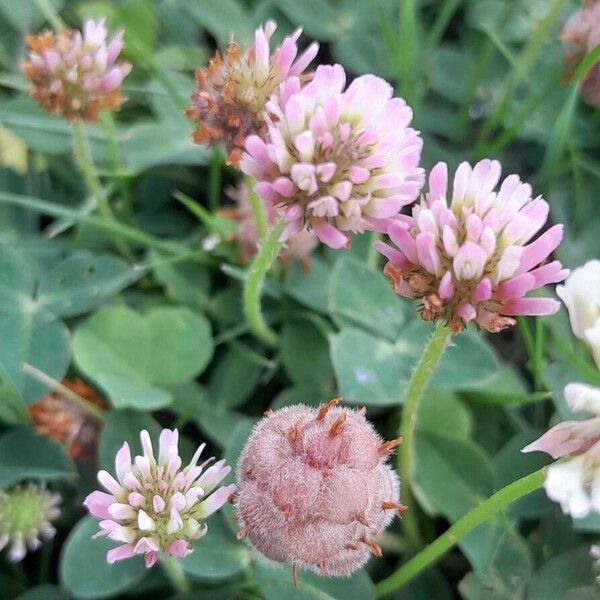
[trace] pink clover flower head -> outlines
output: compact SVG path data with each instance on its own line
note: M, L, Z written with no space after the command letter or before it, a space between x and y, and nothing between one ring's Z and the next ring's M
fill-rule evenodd
M562 225L555 225L533 240L546 222L549 210L547 202L541 197L532 198L531 187L516 175L508 175L496 191L502 168L498 161L486 159L472 167L464 161L455 172L452 196L448 193L446 163L439 163L432 169L429 179L429 191L413 209L411 217L401 216L388 227L388 234L395 247L377 241L375 247L388 259L384 272L397 293L408 298L419 298L422 302L421 317L428 322L443 318L456 333L471 322L490 332L497 332L514 324L516 315L546 315L555 313L559 308L559 302L550 298L525 298L525 294L544 285L563 281L568 274L559 261L541 265L562 240Z
M600 389L583 383L570 383L564 388L565 398L570 409L574 412L583 412L593 415L585 420L570 420L557 424L535 441L523 448L523 452L538 451L547 453L555 459L569 456L567 460L549 466L544 486L549 497L560 504L564 512L576 518L585 516L593 511L600 513Z
M424 180L423 170L418 166L422 147L422 140L417 131L409 127L413 112L401 98L392 98L392 88L386 81L372 75L357 77L344 92L346 76L341 65L325 65L317 68L314 78L302 88L297 80L291 79L281 86L279 97L268 103L267 136L250 136L246 142L246 151L240 164L242 170L256 179L255 192L280 209L287 224L281 237L282 241L288 240L306 228L314 230L320 241L333 248L340 248L349 246L348 232L384 231L390 218L395 217L402 207L416 200Z
M98 537L106 537L122 544L107 553L107 562L111 564L138 554L143 555L147 567L154 565L161 552L178 557L183 557L192 552L188 542L201 538L208 528L201 521L223 506L235 491L235 485L217 487L230 471L224 460L215 462L210 458L200 465L196 464L206 444L199 447L188 465L182 468L182 461L178 451L178 430L163 429L160 435L158 457L154 453L149 433L144 430L140 435L143 454L132 458L129 446L126 441L117 453L115 461L116 478L106 471L99 471L98 480L105 491L94 491L84 500L84 505L91 515L100 519Z
M285 39L272 54L269 47L271 38L277 27L274 21L269 21L256 30L253 44L243 53L235 42L230 42L224 56L217 51L206 68L196 71L197 88L192 97L192 103L186 112L187 116L199 124L193 138L197 144L224 142L227 150L229 163L237 167L247 136L251 134L263 134L266 128L263 115L267 101L277 91L279 84L291 77L299 78L318 53L318 44L313 42L299 57L297 43L303 29L298 29Z
M220 214L233 218L237 223L237 230L235 235L240 247L240 257L243 262L248 262L257 253L259 245L259 238L255 219L250 204L249 197L250 189L244 180L236 187L226 191L227 195L236 202L236 208L231 211L223 210ZM288 264L294 261L300 262L308 270L311 251L319 244L314 232L303 230L280 247L278 259L282 264ZM277 209L271 203L261 200L269 231L276 225L279 217Z
M28 61L22 65L22 69L31 82L30 95L37 100L43 110L52 114L61 115L68 120L82 119L88 121L97 121L99 111L104 108L117 109L126 99L120 95L119 87L131 70L131 64L124 62L118 64L117 60L123 47L123 32L120 31L109 41L104 19L97 21L87 20L84 25L83 32L65 29L58 33L44 32L37 36L30 35L26 38L29 49Z
M583 58L595 47L600 43L600 2L593 0L587 0L583 6L572 14L561 32L560 37L564 44L566 69L568 77L574 71ZM600 61L594 64L583 77L580 86L580 91L583 98L587 103L593 106L600 106Z
M56 531L52 524L60 515L61 495L47 491L44 486L33 483L18 485L6 491L0 491L0 551L8 546L8 559L12 562L19 562L24 558L28 551L33 552L42 546L42 540L47 540L55 537Z
M237 466L238 495L236 501L237 518L241 526L238 539L246 538L254 548L272 560L284 563L291 563L295 579L299 567L329 576L348 576L365 564L371 555L381 556L381 549L375 540L404 506L398 503L399 483L396 473L387 462L388 455L401 440L383 441L364 417L364 409L358 411L337 407L338 399L317 408L298 405L267 412L266 417L257 423L242 453Z

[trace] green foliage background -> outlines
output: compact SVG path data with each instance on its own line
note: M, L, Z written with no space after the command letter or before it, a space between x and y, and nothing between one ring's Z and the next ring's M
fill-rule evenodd
M551 220L567 224L558 257L570 268L600 254L600 113L577 99L577 81L564 81L559 29L578 4L567 0L179 0L50 1L67 23L77 28L84 18L105 16L110 29L125 28L126 58L135 65L123 88L129 100L118 114L89 127L92 152L121 225L117 228L94 212L71 154L70 128L63 120L42 113L28 97L20 69L26 33L45 27L45 17L36 0L0 1L0 488L25 478L42 479L65 494L58 537L16 568L0 557L0 596L7 599L173 597L159 568L148 573L137 559L109 566L104 562L105 542L89 539L95 528L80 506L82 498L92 489L95 464L74 464L61 447L33 433L24 408L44 395L45 387L22 372L21 363L30 363L54 379L78 375L96 388L111 405L99 440L98 463L109 468L115 449L125 438L137 448L137 431L175 425L183 430L186 451L205 439L233 465L252 423L265 410L299 402L316 405L339 393L350 405L366 405L382 434L394 438L403 390L430 328L417 320L414 306L391 293L368 235L355 238L348 253L319 249L306 273L299 265L277 269L265 286L266 317L281 334L277 350L265 348L248 335L239 303L245 272L227 224L213 213L228 202L223 189L240 177L225 165L222 153L191 144L192 126L181 113L194 87L193 72L233 36L243 45L263 20L276 18L278 40L297 26L322 43L319 62L339 61L351 74L374 73L390 80L415 111L414 123L425 139L423 166L445 159L453 170L461 160L500 157L506 173L517 172L551 203ZM428 541L496 490L545 463L541 455L521 455L520 448L537 437L555 416L569 417L561 391L567 381L600 382L587 353L571 335L565 311L550 320L523 320L517 329L489 339L473 331L456 338L435 375L417 418L416 515ZM572 521L538 491L462 539L458 548L393 597L400 599L537 600L598 598L588 550L600 530L600 518ZM288 571L269 564L235 540L231 510L212 517L208 534L182 564L200 588L189 599L374 599L374 585L408 557L399 522L381 540L385 555L349 580L326 580L303 574L299 589L292 589ZM115 251L115 238L126 242L133 253L125 259ZM206 210L191 210L175 198L183 193ZM211 253L201 248L208 235L220 239Z

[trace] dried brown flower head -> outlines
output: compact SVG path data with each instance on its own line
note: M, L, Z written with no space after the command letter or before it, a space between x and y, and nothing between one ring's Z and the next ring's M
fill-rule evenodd
M196 71L197 90L192 96L192 104L186 111L186 116L199 124L192 138L198 144L224 143L228 154L228 163L237 166L248 134L261 134L266 128L263 119L263 113L267 101L289 77L299 77L318 52L318 45L314 43L295 61L298 50L296 43L301 33L299 28L293 35L286 37L281 46L271 55L268 43L276 28L276 24L270 21L256 30L254 42L246 52L242 53L238 45L232 41L228 44L226 52L223 56L217 51L206 67Z

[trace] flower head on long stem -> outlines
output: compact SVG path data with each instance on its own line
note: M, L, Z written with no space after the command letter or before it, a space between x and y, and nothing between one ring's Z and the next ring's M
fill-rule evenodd
M545 224L549 213L548 203L540 196L532 198L531 186L522 182L517 175L510 175L503 180L499 190L494 191L502 173L499 161L485 159L472 166L465 162L459 166L454 177L452 196L448 194L447 164L438 162L429 175L429 191L413 209L410 217L401 216L389 226L388 233L395 247L376 241L376 248L389 259L384 271L396 292L404 297L421 299L421 317L429 322L442 318L456 333L471 322L490 332L496 332L515 324L515 315L548 315L556 312L561 305L553 298L526 298L524 294L548 284L562 281L568 274L559 261L542 264L561 242L563 233L562 225L555 225L534 239Z
M30 81L30 95L38 101L43 110L50 113L60 115L69 121L80 119L88 121L96 121L102 108L117 109L125 100L119 90L122 81L131 70L131 64L124 62L118 64L117 60L123 47L123 31L119 32L109 41L104 19L97 21L86 21L82 32L64 29L57 33L47 31L37 36L30 35L26 38L29 49L28 61L22 65L22 70Z

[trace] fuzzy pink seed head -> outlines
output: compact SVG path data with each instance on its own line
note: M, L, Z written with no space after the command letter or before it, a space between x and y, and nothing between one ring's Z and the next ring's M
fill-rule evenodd
M236 503L237 515L241 528L238 538L246 537L251 545L270 559L330 576L348 576L364 565L372 554L381 556L381 550L375 539L404 507L399 504L399 479L387 462L388 455L400 440L384 442L365 418L364 411L337 407L339 401L335 400L319 408L297 405L270 412L256 425L242 453L237 466L238 493Z
M410 127L413 110L400 98L392 98L392 88L386 81L372 75L359 76L345 89L346 75L342 65L322 65L317 68L313 79L302 88L298 79L290 78L280 88L280 93L267 104L267 136L248 136L240 166L243 171L256 179L255 192L278 208L287 224L280 240L285 241L307 228L313 230L321 242L333 248L343 248L349 245L349 232L361 233L367 230L385 231L387 220L397 215L401 208L416 199L424 181L423 169L419 167L422 143L419 133Z
M560 306L557 300L549 298L526 298L526 294L545 285L563 281L569 273L557 260L545 263L549 256L562 241L563 225L555 225L537 236L546 223L549 211L548 203L540 196L532 197L532 188L515 174L507 176L496 190L501 174L499 161L484 159L472 167L464 161L456 171L451 195L448 189L447 164L439 163L432 169L429 179L429 191L412 210L412 216L401 216L388 227L388 234L395 248L380 241L374 245L389 260L383 272L389 279L395 292L405 297L418 299L422 301L421 317L428 321L444 319L456 333L471 322L490 332L497 332L514 324L516 315L546 315L556 313Z

